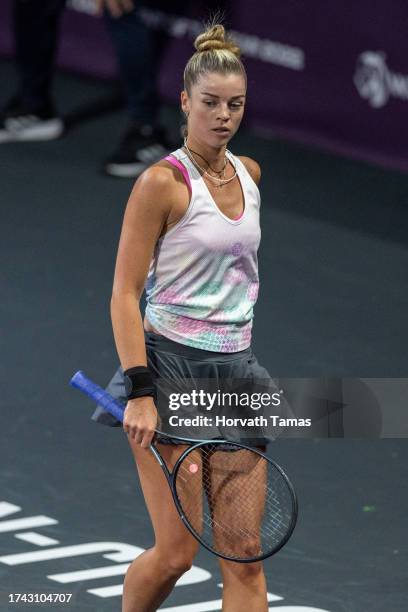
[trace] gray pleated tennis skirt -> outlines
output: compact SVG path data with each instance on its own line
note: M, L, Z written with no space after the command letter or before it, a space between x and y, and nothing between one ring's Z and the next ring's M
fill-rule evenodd
M256 417L254 412L243 409L238 405L224 409L224 422L230 423L224 426L215 425L216 410L194 406L181 406L177 409L168 410L168 397L172 392L186 390L185 384L188 380L188 389L206 386L211 381L213 390L215 385L219 387L224 381L241 381L240 388L248 390L254 380L262 381L262 388L272 393L277 391L277 386L268 373L258 362L251 347L235 353L224 353L202 350L175 342L163 336L150 332L145 332L145 339L147 359L147 365L153 376L157 393L159 387L167 400L155 401L162 423L161 430L172 435L201 439L224 438L249 444L264 445L268 440L262 427L245 428L245 433L239 426L231 425L232 421L227 419L243 416ZM124 384L123 368L119 367L105 389L126 408L127 401ZM98 405L91 418L95 422L112 427L123 427L122 423ZM170 415L177 421L188 418L201 417L201 423L206 418L205 425L181 425L171 428L167 427Z

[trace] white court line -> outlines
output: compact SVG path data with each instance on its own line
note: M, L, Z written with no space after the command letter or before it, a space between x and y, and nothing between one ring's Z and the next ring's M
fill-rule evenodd
M5 501L1 501L0 504L0 518L1 518L10 514L15 513L21 511L21 507L10 503Z
M159 611L164 612L204 612L217 611L221 610L222 606L222 599L214 600L213 601L197 603L198 604L189 604L173 607L164 608L160 608Z
M161 608L158 610L161 612L205 612L220 611L222 607L222 599L205 602L194 604L187 604L173 607ZM275 601L279 601L283 599L282 597L275 595L271 593L267 593L267 598L268 602Z
M112 576L122 575L126 573L130 563L120 564L95 568L89 568L87 569L49 575L46 578L62 583L69 583ZM183 575L177 582L175 586L182 586L194 584L211 579L211 573L199 567L193 566L190 570ZM113 588L116 590L118 585L113 585L113 587L102 587L102 589L107 588Z
M29 527L38 527L51 525L59 523L58 521L49 517L43 515L39 515L30 517L4 521L1 521L0 526L0 533L4 533L10 531L14 531L20 529L26 529Z
M111 586L92 589L87 589L87 592L94 595L102 598L106 598L114 596L121 596L123 592L123 583L118 585L113 585Z
M112 576L124 575L131 563L126 563L124 564L120 564L114 565L75 571L49 575L46 577L49 579L61 583L69 583Z
M31 531L32 532L25 532L13 535L14 537L27 542L40 546L55 545L61 543L57 540Z
M211 578L211 573L204 569L196 566L193 566L190 570L183 575L176 583L175 587L194 584L206 581ZM118 585L113 585L91 589L87 589L87 592L99 597L106 598L114 596L119 596L123 594L123 584L116 584ZM65 574L55 574L52 579L61 578ZM104 568L98 568L97 571L103 571ZM73 574L79 574L79 572L74 572ZM94 571L91 568L90 572ZM89 576L91 579L93 576Z

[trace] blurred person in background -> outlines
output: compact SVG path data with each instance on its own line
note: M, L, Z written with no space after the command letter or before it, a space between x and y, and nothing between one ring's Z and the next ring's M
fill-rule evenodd
M175 144L158 122L160 106L156 83L163 34L158 39L141 19L136 6L151 4L160 9L164 8L165 2L144 3L137 0L95 0L98 15L103 15L114 46L125 91L129 121L127 128L116 150L103 162L103 169L107 174L120 177L136 177L150 164L166 155ZM61 136L65 129L63 120L58 114L53 102L52 89L60 21L67 0L14 0L13 24L16 63L19 80L18 91L6 105L0 114L0 143L52 140ZM176 11L186 3L179 0L171 3L171 10Z

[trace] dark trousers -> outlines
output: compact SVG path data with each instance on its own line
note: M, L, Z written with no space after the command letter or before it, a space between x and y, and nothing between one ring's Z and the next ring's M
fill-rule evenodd
M159 54L154 35L140 18L138 11L134 9L131 13L125 14L117 19L111 17L107 10L104 16L106 25L111 37L115 50L120 70L120 76L125 92L128 111L133 123L155 125L157 117L159 105L157 90L157 70Z
M25 109L35 112L51 105L52 93L52 84L58 40L60 19L67 0L16 0L14 6L14 26L16 59L20 80L20 98ZM133 122L155 124L158 106L156 85L157 61L160 54L160 48L154 35L142 21L137 10L114 20L106 10L104 18L118 58L121 79L125 88L128 110Z
M24 108L33 112L40 111L51 104L51 88L57 44L60 18L65 5L65 0L16 0L14 4L14 16L15 54L17 67L20 79L20 88L19 95Z
M157 78L159 62L168 39L163 30L155 32L148 28L140 17L138 9L144 7L172 14L182 14L187 6L198 7L189 0L174 0L170 3L166 0L135 0L135 10L116 19L106 10L104 17L116 54L120 70L120 77L125 89L128 111L133 122L154 124L158 113ZM24 108L35 112L51 105L52 93L52 83L59 32L60 19L67 0L14 0L14 25L16 58L20 79L20 94ZM202 12L198 14L199 20L214 12L213 7L220 9L225 8L226 0L206 0L205 3L198 2Z

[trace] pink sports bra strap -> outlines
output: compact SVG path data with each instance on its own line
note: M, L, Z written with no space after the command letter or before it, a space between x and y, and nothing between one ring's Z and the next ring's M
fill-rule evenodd
M190 179L186 167L177 159L173 156L169 155L164 158L164 159L180 170L182 174L191 193L192 191ZM237 217L233 220L238 220L241 218L245 211L241 211L243 212Z
M192 191L190 179L188 172L185 166L177 159L173 156L169 155L164 158L164 159L180 170L182 174L191 193Z

